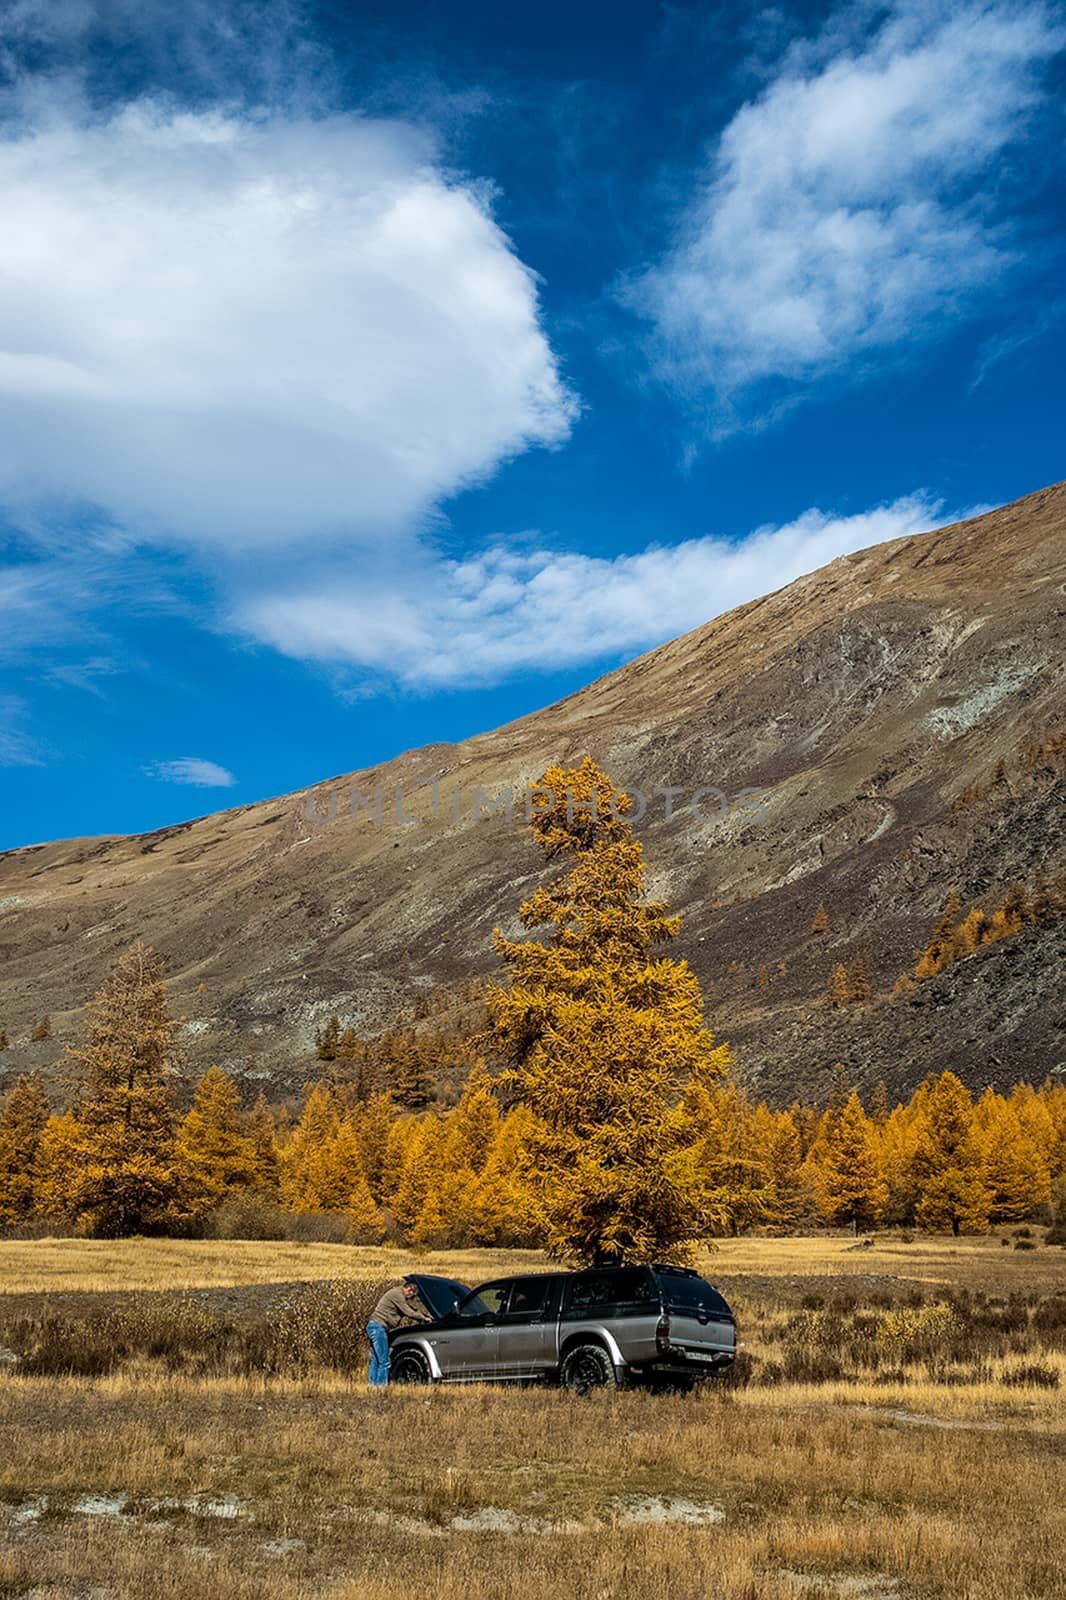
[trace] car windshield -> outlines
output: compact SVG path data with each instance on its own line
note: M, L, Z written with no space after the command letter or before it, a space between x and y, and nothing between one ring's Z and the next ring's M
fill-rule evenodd
M659 1272L658 1276L666 1302L672 1308L680 1310L704 1310L713 1315L729 1315L729 1307L721 1294L702 1278L679 1273Z

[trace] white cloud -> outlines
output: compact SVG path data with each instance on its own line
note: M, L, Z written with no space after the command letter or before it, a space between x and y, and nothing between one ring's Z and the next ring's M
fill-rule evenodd
M49 668L45 674L44 680L48 685L58 688L77 688L98 698L104 698L104 693L97 680L110 678L123 670L118 662L110 658L97 656L86 660L59 663Z
M94 676L99 676L104 655L117 648L113 635L115 623L128 623L135 618L195 614L195 600L182 592L190 586L182 563L170 556L146 555L112 539L108 534L81 530L79 542L60 536L48 541L48 530L42 528L39 540L28 541L31 550L16 549L10 562L0 561L0 665L36 663L54 671L48 681L61 681L60 667L72 667L72 661L57 653L72 647L79 662L92 661ZM129 666L129 645L122 648Z
M156 763L144 769L147 774L162 781L201 787L231 787L237 784L237 778L225 768L212 761L196 757L181 757Z
M968 4L949 12L905 0L875 36L858 49L845 48L832 30L820 41L822 61L812 66L812 49L794 52L762 96L741 108L722 133L704 181L688 206L667 257L626 291L628 301L654 320L656 353L662 373L683 387L711 393L715 428L723 434L746 419L765 420L802 383L837 369L854 357L927 332L932 321L962 314L1012 259L998 212L1004 186L988 178L1041 99L1040 69L1064 43L1064 33L1045 4Z
M0 693L0 766L43 766L43 746L21 725L29 714L26 702L18 696L7 693Z
M341 578L286 595L266 595L247 604L235 621L256 637L295 657L353 664L406 686L432 688L444 685L497 681L517 671L548 671L654 646L849 552L936 526L940 504L918 493L861 514L839 517L811 509L786 526L761 528L736 544L710 536L611 559L547 551L517 553L501 545L479 558L410 570L404 589L381 589Z
M0 63L18 94L25 90L31 102L42 85L62 78L70 89L84 90L87 99L98 101L113 93L115 61L121 61L123 78L132 84L163 81L171 90L178 86L193 99L258 106L322 105L335 90L331 58L316 38L308 0L184 0L177 6L170 0L5 0L0 16Z
M18 660L53 645L57 640L78 635L87 627L80 619L98 603L100 587L91 561L81 561L61 555L38 561L14 562L0 566L0 663Z
M57 497L93 504L120 525L150 539L208 541L229 549L410 533L447 497L530 445L552 445L566 437L575 411L539 321L536 282L493 220L486 188L446 177L428 138L405 124L352 116L313 119L182 112L143 100L103 120L90 120L44 98L31 124L14 117L0 131L4 237L0 261L0 498L27 511Z

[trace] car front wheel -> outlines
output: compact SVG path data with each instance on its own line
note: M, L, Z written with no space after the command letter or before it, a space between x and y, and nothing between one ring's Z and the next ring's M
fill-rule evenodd
M398 1384L429 1384L432 1380L428 1364L424 1356L416 1350L406 1349L397 1353L390 1363L389 1381Z
M563 1387L575 1394L583 1395L595 1388L618 1388L618 1378L607 1351L598 1344L583 1344L576 1346L566 1353L561 1366L560 1379Z

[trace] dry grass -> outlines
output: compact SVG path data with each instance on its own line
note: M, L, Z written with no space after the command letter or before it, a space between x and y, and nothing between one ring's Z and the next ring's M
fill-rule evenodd
M1066 1512L1059 1486L1066 1447L1066 1352L1047 1297L1064 1279L1061 1251L1012 1252L980 1241L923 1241L853 1254L840 1240L728 1242L713 1266L736 1302L754 1379L745 1386L709 1387L690 1400L624 1393L576 1401L552 1391L479 1388L370 1394L359 1378L325 1366L274 1375L193 1375L137 1353L101 1378L0 1376L0 1595L6 1600L141 1600L145 1595L187 1600L355 1600L573 1600L799 1600L803 1596L882 1600L1045 1600L1060 1596ZM413 1263L410 1255L324 1246L180 1244L156 1241L102 1247L66 1242L0 1247L9 1314L50 1280L64 1302L116 1290L271 1283L325 1275L369 1282ZM801 1381L765 1373L795 1349L828 1342L849 1367L847 1378ZM529 1261L484 1254L419 1259L460 1278L483 1277ZM704 1525L633 1520L682 1503L721 1510ZM1030 1363L1061 1373L1060 1387L1009 1386L1002 1379ZM950 1326L937 1307L955 1306Z
M330 1279L395 1277L412 1270L435 1272L475 1283L506 1272L543 1269L546 1264L541 1252L480 1250L428 1252L394 1248L352 1247L338 1244L224 1240L201 1241L159 1238L112 1241L61 1238L38 1240L0 1240L0 1283L5 1293L185 1289ZM982 1237L917 1236L908 1244L897 1234L877 1235L867 1250L849 1235L720 1240L705 1260L705 1268L714 1279L753 1275L777 1278L851 1277L861 1281L879 1275L911 1282L971 1287L995 1285L997 1292L1039 1288L1050 1292L1066 1278L1066 1255L1055 1249L1018 1252L1002 1246L1008 1232Z
M872 1234L870 1247L848 1235L721 1240L706 1263L711 1276L840 1277L864 1280L879 1276L913 1283L988 1290L1001 1294L1039 1290L1049 1293L1066 1284L1066 1255L1061 1248L1038 1248L1029 1252L1010 1249L1016 1230L1006 1229L986 1236L954 1238L949 1235L916 1235L907 1242L899 1233ZM1039 1239L1042 1230L1029 1230Z
M48 1293L195 1289L280 1282L393 1278L414 1270L440 1273L476 1284L499 1272L542 1269L545 1260L539 1252L503 1252L484 1250L420 1253L400 1249L270 1241L203 1241L157 1238L110 1241L64 1238L37 1240L0 1240L0 1283L5 1293Z

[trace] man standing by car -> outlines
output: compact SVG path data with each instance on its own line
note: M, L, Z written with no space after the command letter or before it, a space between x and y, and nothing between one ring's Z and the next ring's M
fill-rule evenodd
M384 1387L388 1384L390 1360L389 1333L406 1320L429 1322L435 1320L419 1298L416 1285L405 1279L402 1284L393 1285L381 1296L367 1325L367 1333L371 1346L371 1355L369 1371L369 1384L374 1387Z

